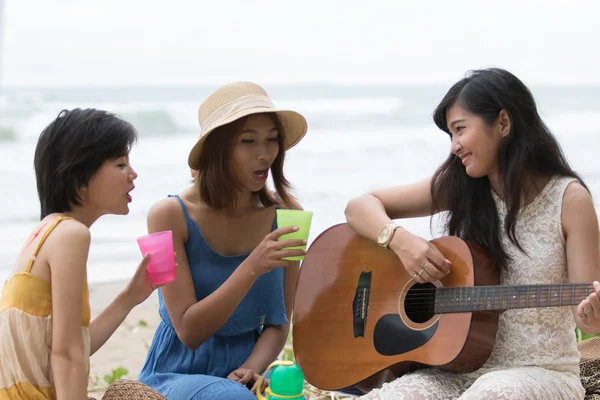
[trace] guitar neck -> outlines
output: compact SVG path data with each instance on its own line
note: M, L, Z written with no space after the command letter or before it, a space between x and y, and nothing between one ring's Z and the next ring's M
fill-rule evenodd
M468 312L477 311L488 311L529 308L570 306L578 304L594 291L593 284L543 284L537 285L487 286L459 287L437 288L435 296L435 314Z

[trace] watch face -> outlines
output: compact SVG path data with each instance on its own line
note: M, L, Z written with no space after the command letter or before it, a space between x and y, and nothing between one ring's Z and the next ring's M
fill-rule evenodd
M379 243L386 243L388 240L391 233L391 227L387 226L381 230L381 231L378 238Z

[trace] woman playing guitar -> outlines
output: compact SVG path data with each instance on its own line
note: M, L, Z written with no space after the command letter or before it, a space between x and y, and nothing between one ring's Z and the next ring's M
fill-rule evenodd
M569 282L593 282L595 291L575 307L509 309L500 315L494 347L485 365L474 372L456 374L436 368L421 369L404 375L363 396L370 399L584 399L584 390L579 379L579 355L576 345L575 326L588 333L600 333L600 283L598 233L598 221L590 193L582 179L571 169L556 140L539 116L532 94L517 77L502 69L475 70L451 87L434 112L434 122L451 138L451 154L431 178L408 185L378 190L350 200L345 211L348 224L361 236L376 242L396 254L411 277L418 283L433 282L444 278L453 267L435 246L394 223L396 219L427 216L447 211L446 229L448 234L478 243L490 254L499 269L501 285L559 284Z

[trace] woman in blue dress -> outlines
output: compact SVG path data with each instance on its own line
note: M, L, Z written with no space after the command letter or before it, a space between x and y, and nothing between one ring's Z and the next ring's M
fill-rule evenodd
M288 335L299 262L281 259L285 257L304 255L304 250L284 250L285 247L300 246L306 243L300 240L277 240L280 236L298 229L294 227L276 228L276 208L301 208L290 192L290 185L283 173L285 152L300 141L307 131L306 119L295 111L277 110L263 88L251 82L236 82L222 87L211 93L199 108L200 138L189 154L188 163L194 174L194 185L179 194L160 200L151 208L147 220L149 233L172 230L178 268L176 280L162 287L159 292L159 312L162 320L157 329L139 379L171 399L236 400L255 399L256 380L283 349ZM271 192L265 184L271 171L275 192Z

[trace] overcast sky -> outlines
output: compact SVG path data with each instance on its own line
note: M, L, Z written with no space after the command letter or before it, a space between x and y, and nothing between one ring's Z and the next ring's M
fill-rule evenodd
M492 65L507 68L529 83L600 83L600 0L505 0L492 2L457 0L190 0L105 0L93 2L69 0L0 0L4 2L0 65L0 84L7 86L22 85L189 84L248 79L264 83L291 82L384 83L411 82L437 82L445 84L460 77L469 69Z

